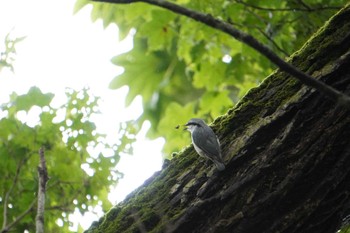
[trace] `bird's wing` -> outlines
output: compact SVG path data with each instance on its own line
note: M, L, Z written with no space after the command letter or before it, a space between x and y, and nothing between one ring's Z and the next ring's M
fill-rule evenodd
M218 142L217 138L215 134L210 128L206 129L201 127L194 131L192 137L195 144L205 153L210 157L220 158L220 146Z

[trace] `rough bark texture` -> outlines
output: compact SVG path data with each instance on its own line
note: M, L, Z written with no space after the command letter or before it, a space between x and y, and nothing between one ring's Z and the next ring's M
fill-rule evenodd
M333 233L341 227L342 220L350 211L350 110L338 107L335 103L283 73L278 71L266 79L260 86L250 91L239 104L225 115L216 119L212 126L220 138L226 165L226 171L218 172L200 161L192 146L175 155L173 160L130 195L125 201L111 209L105 216L91 226L88 232L180 232L230 232L245 233L264 232ZM295 66L341 91L350 95L350 4L336 15L297 52L289 59Z

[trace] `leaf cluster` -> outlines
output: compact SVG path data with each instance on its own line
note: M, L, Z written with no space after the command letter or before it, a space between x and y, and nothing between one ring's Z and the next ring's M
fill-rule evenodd
M104 135L98 134L92 121L93 116L98 113L98 98L93 96L87 88L77 92L67 88L66 95L67 103L57 108L52 107L50 103L55 96L50 93L42 93L40 89L33 87L24 95L12 94L9 102L1 105L0 132L0 168L1 172L0 187L0 213L0 222L8 225L24 212L36 198L38 187L38 178L37 169L39 162L38 149L43 146L45 150L45 155L49 177L47 187L45 213L45 227L48 232L66 232L71 224L68 218L75 210L79 210L82 214L88 211L93 207L99 205L104 209L110 209L110 203L107 198L110 186L116 183L120 176L119 172L114 169L119 160L119 155L116 150L116 145L106 144ZM35 208L32 208L11 230L18 232L35 229ZM63 227L57 226L56 221L63 222Z
M13 73L14 69L13 64L15 60L16 50L16 46L19 42L23 41L26 37L20 37L13 39L12 40L11 35L12 34L8 33L5 38L4 43L4 47L0 50L2 50L0 53L0 71L4 68L9 68Z
M130 5L93 3L92 20L103 19L105 27L114 22L118 25L121 40L133 29L136 30L133 40L134 47L131 51L113 58L112 62L117 66L121 66L125 69L124 73L114 78L110 84L111 89L116 89L126 85L130 88L125 104L129 105L139 94L142 98L144 111L138 122L139 128L145 120L150 121L152 126L147 135L151 138L162 136L167 140L164 149L165 154L178 150L189 142L188 136L173 130L176 125L185 123L189 118L200 117L210 121L219 115L224 113L231 107L250 89L258 85L274 68L270 62L252 49L236 41L227 35L185 17L142 3L137 3ZM211 15L228 22L240 29L249 33L280 55L286 57L302 45L309 36L347 1L319 0L305 2L298 0L281 1L225 0L212 1L206 0L178 0L172 1L191 9ZM77 11L89 2L85 0L78 0L76 4Z

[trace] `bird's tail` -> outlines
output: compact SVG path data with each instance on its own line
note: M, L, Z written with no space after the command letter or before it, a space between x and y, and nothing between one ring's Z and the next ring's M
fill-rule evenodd
M223 162L221 162L214 160L216 161L212 161L215 163L216 167L219 171L221 171L225 170L225 166Z

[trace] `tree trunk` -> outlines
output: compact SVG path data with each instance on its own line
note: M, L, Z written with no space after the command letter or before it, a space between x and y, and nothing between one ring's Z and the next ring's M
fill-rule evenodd
M212 127L220 139L226 166L223 172L216 171L201 161L192 146L179 153L161 170L130 195L125 201L111 209L99 222L95 222L87 232L199 232L227 232L242 233L281 232L334 233L341 227L342 221L350 211L350 110L336 104L316 91L300 84L298 81L282 72L277 71L270 76L258 87L251 90L234 109L229 110L227 114L216 119ZM297 52L289 59L295 66L350 96L350 4L336 15Z

